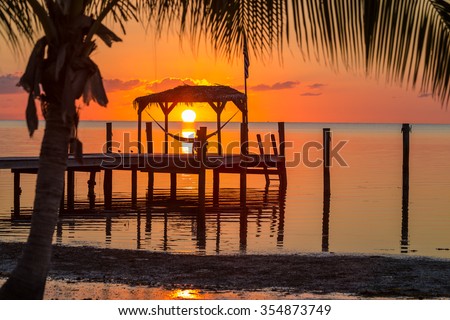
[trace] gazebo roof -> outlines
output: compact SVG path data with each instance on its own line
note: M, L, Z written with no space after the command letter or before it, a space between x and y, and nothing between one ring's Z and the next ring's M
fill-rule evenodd
M213 104L218 103L224 104L229 101L233 102L238 107L241 112L246 112L246 98L245 94L237 90L227 86L218 85L210 86L203 86L205 85L197 86L184 85L158 93L151 94L146 96L139 97L135 99L133 104L138 110L138 112L142 112L146 107L153 104L170 103L174 104L181 103L191 103L200 102Z

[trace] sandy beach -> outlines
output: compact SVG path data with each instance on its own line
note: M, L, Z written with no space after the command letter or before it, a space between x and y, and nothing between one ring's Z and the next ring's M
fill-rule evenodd
M194 298L215 299L310 299L379 298L445 299L450 297L450 264L448 260L416 257L369 255L318 254L310 255L239 255L203 256L183 254L168 254L145 251L54 246L53 261L46 295L46 299L164 299L179 298L176 293L181 291L181 296L194 294ZM0 244L0 278L5 279L13 268L22 248L22 243L4 243Z

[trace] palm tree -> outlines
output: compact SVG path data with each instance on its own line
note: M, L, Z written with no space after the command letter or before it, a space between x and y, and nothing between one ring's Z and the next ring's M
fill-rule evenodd
M168 27L179 26L180 35L188 34L194 46L202 38L208 38L216 51L231 59L241 54L245 39L249 40L249 47L255 57L260 58L277 50L281 53L285 45L295 40L305 61L314 57L332 67L359 70L378 76L385 75L388 81L404 83L413 87L419 82L422 91L430 92L446 106L449 100L450 56L450 4L445 0L393 1L387 0L234 0L228 1L203 0L0 0L0 37L5 39L13 50L20 51L23 42L36 42L20 84L29 94L26 117L30 135L37 129L37 122L35 99L39 100L47 123L41 148L33 215L29 237L22 256L13 272L0 291L0 298L41 299L43 295L50 262L52 238L58 215L59 204L62 194L69 142L81 153L81 144L76 138L78 118L75 102L81 97L86 105L92 100L105 107L107 102L99 69L89 57L96 47L94 37L98 37L109 46L121 39L102 23L107 17L125 30L125 23L132 19L146 23L152 20L158 32ZM37 34L44 35L36 41Z

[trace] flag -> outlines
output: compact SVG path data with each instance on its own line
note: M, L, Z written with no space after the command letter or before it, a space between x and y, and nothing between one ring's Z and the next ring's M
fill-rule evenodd
M244 35L244 45L243 49L244 61L244 72L245 78L246 80L249 76L249 68L250 64L248 52L247 43L247 39L245 33Z

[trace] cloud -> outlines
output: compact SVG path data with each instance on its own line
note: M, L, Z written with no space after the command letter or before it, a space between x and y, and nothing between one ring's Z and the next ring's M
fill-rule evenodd
M210 82L204 79L178 78L166 78L161 80L151 81L136 79L129 80L113 79L103 79L104 86L107 93L110 93L120 91L127 91L140 88L144 91L159 92L174 88L181 85L212 85ZM0 75L0 94L9 94L24 93L23 88L16 86L19 81L20 77L18 74L8 74L4 75Z
M288 89L293 88L299 85L301 83L297 81L287 81L279 83L281 82L276 83L272 86L272 90L277 90Z
M106 92L123 91L130 90L140 86L144 84L142 81L137 79L125 81L118 79L104 79L103 81L105 88Z
M432 96L432 94L430 93L422 93L418 95L418 98L427 98Z
M317 93L307 92L299 94L302 96L312 97L321 96L322 94L321 92Z
M325 86L326 86L326 84L320 83L315 83L308 86L309 89L319 89Z
M8 74L4 75L0 75L0 94L10 94L23 93L25 92L22 87L17 87L17 83L19 82L20 78L21 77L17 74Z
M250 90L255 91L267 91L272 90L272 86L264 84L260 84L255 86L250 87Z
M261 84L251 87L250 90L257 91L261 91L278 90L289 89L297 87L300 83L299 81L287 81L283 82L278 82L272 85L265 84Z
M149 91L154 93L163 91L167 90L183 85L212 85L206 80L202 80L187 78L182 79L180 78L165 78L165 79L153 81L149 81L137 79L129 80L126 81L118 79L103 79L105 87L107 92L121 91L125 91L135 89L140 87L145 91Z
M179 86L186 85L194 86L197 85L211 85L213 84L204 79L199 80L201 79L183 78L166 78L164 79L151 82L146 84L146 90L148 90L154 92L161 92L167 90L172 89Z
M147 84L145 89L154 92L160 92L174 88L178 86L185 85L196 85L196 83L191 79L168 78L163 79L155 81Z

